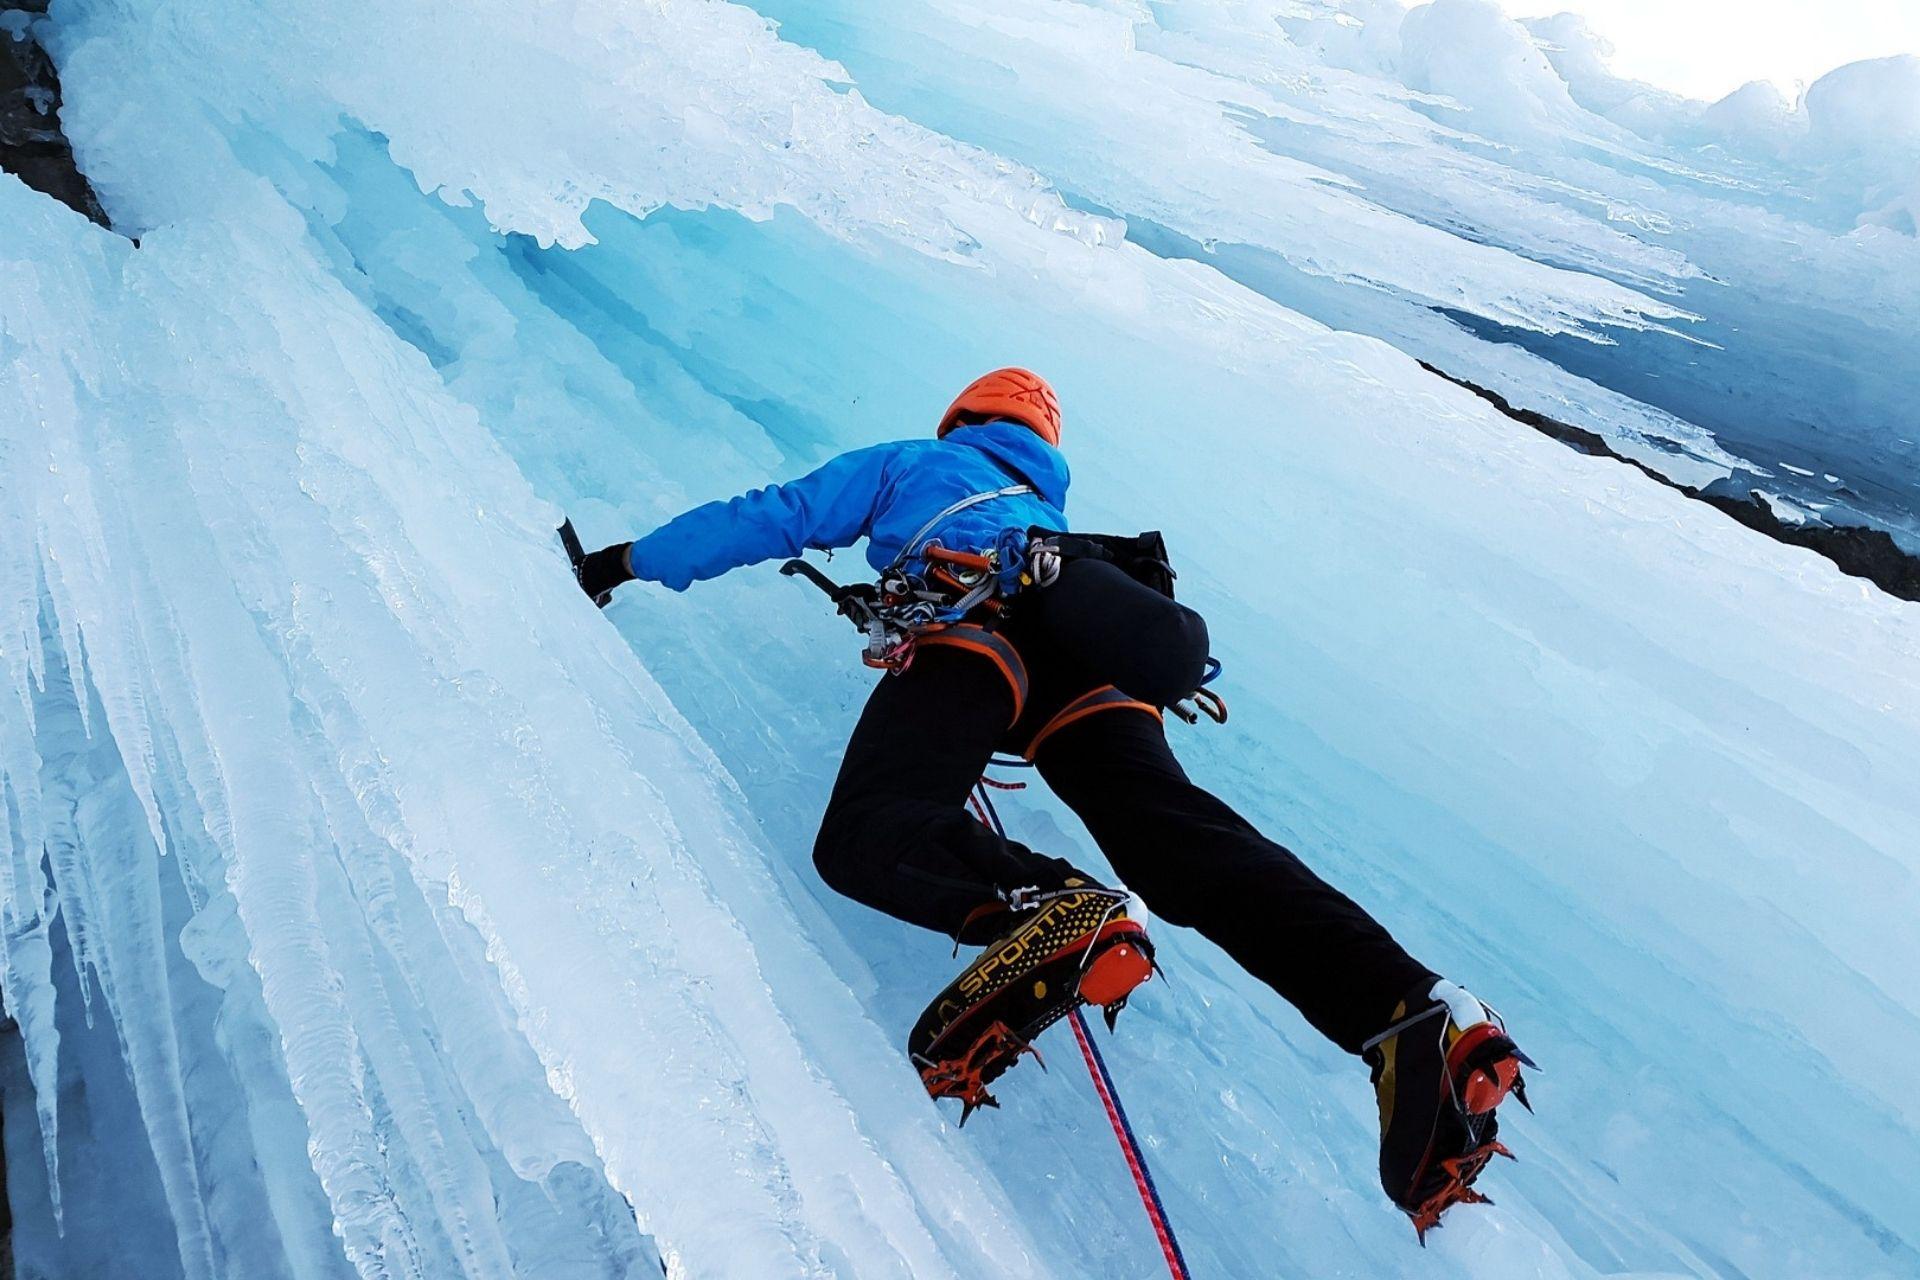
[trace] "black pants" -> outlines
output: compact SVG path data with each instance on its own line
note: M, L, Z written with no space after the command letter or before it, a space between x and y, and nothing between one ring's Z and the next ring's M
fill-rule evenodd
M1113 686L1116 675L1136 688L1190 688L1207 650L1199 617L1099 562L1074 562L1061 584L1027 601L994 635L970 631L922 648L907 672L881 680L852 735L816 844L815 863L831 888L898 918L954 936L968 916L1004 890L1059 882L1072 866L993 833L964 809L965 800L995 749L1029 754L1047 785L1081 818L1122 879L1162 920L1198 929L1297 1007L1316 1028L1350 1053L1388 1023L1395 1003L1433 973L1414 960L1362 909L1188 778L1168 747L1156 708Z

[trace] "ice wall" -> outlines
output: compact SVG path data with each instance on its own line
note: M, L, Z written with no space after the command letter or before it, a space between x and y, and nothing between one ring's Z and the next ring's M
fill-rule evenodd
M1167 931L1169 975L1131 1010L1110 1051L1198 1275L1908 1275L1920 1266L1920 1225L1903 1179L1920 1154L1909 1067L1920 1045L1916 942L1920 656L1916 611L1613 465L1521 432L1410 359L1429 341L1600 418L1656 424L1658 409L1440 321L1432 307L1555 342L1682 342L1697 265L1628 205L1499 163L1375 62L1401 35L1391 5L1358 29L1322 5L1014 6L974 15L833 5L780 31L735 5L227 8L56 4L69 133L129 244L0 178L0 609L12 713L0 725L8 833L5 995L22 1037L0 1066L22 1238L58 1275L171 1252L181 1275L1138 1275L1153 1249L1087 1087L1068 1070L1010 1079L1004 1112L953 1133L897 1055L903 1029L952 963L945 945L830 897L807 865L812 823L865 684L840 623L768 570L676 595L634 589L603 618L573 591L550 540L560 508L604 540L861 443L921 430L962 379L1008 359L1043 367L1063 390L1084 526L1166 528L1231 673L1232 727L1180 741L1196 772L1381 914L1425 958L1497 1002L1548 1069L1490 1209L1454 1220L1423 1255L1375 1185L1365 1075L1199 939ZM1907 252L1882 229L1812 244L1766 280L1870 330L1906 315L1897 278L1851 299L1817 267ZM1096 862L1077 826L1036 800L1009 816L1035 842ZM1738 466L1710 436L1668 415L1700 464ZM1240 244L1242 284L1214 268L1208 245Z
M40 611L60 643L9 642L23 699L53 656L88 674L143 818L147 857L214 899L194 920L223 958L187 952L202 967L248 961L306 1132L303 1138L348 1261L366 1275L575 1275L576 1256L523 1247L497 1181L549 1184L562 1162L599 1168L653 1220L676 1219L667 1254L692 1253L709 1274L815 1267L936 1274L953 1214L983 1220L953 1251L966 1270L1020 1271L1032 1264L1018 1234L929 1141L930 1111L900 1124L886 1161L864 1146L852 1108L803 1056L759 971L761 953L781 958L782 981L818 990L827 976L791 921L721 906L713 882L767 876L757 862L728 867L744 842L707 754L551 560L552 516L465 410L434 385L430 366L324 271L284 202L259 200L228 224L152 230L136 252L10 184L13 385L39 449L8 477L25 527L7 600L24 626ZM45 721L9 718L18 904L38 899L27 849L69 850L52 875L78 956L100 932L148 969L164 957L104 922L123 891L94 885L97 840L49 834ZM197 1222L206 1185L244 1176L245 1165L155 1132L187 1274L241 1274ZM34 1016L53 991L30 978L16 985L28 1065L44 1093L59 1062L58 1015ZM212 1110L123 1033L144 1116ZM119 962L91 956L116 1027L134 1028L151 1001L118 988ZM639 1250L630 1219L609 1246L597 1266L627 1274ZM830 991L802 999L822 1033L845 1018ZM890 1047L865 1023L839 1032L879 1059ZM236 1064L243 1086L273 1089ZM748 924L774 937L755 951Z

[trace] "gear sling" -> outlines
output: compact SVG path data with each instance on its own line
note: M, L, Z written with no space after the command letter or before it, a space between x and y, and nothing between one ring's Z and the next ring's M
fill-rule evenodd
M951 551L928 539L935 529L955 514L995 499L1035 494L1033 487L1023 483L971 494L937 512L905 543L875 583L841 587L803 559L788 560L780 569L785 576L801 576L821 589L867 638L863 659L868 665L897 673L911 662L917 639L960 620L977 607L997 611L995 597L1003 590L1002 547L987 555ZM908 574L906 568L916 556L925 559L928 571L923 575ZM1012 572L1018 576L1025 559L1021 555L1006 554ZM1012 548L1004 534L1000 541L1010 554Z
M1045 598L1070 560L1108 562L1165 599L1140 620L1152 625L1155 614L1182 618L1184 635L1163 637L1171 646L1155 646L1157 671L1143 668L1137 644L1116 664L1114 684L1145 696L1150 710L1165 706L1190 724L1204 714L1217 722L1226 721L1226 702L1206 686L1219 676L1220 664L1207 653L1204 624L1197 615L1173 603L1173 573L1161 534L1149 532L1132 538L1065 534L1039 528L1003 530L995 546L984 554L949 550L929 536L954 514L996 499L1035 493L1024 483L973 493L943 508L920 527L873 583L840 586L804 559L790 559L781 566L782 575L801 577L819 588L864 636L863 662L896 675L905 670L921 643L957 645L983 652L1005 667L1005 659L990 634L1014 597L1028 591ZM1097 665L1111 633L1126 630L1125 620L1093 617L1100 610L1084 611L1068 606L1044 611L1064 618L1081 615L1073 640ZM926 564L922 574L907 571L916 557Z

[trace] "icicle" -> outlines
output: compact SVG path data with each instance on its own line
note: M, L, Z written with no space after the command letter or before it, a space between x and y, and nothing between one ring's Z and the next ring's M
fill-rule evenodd
M9 924L4 941L6 1012L14 1019L22 1039L29 1076L32 1080L55 1228L62 1229L63 1211L58 1144L59 1055L60 1037L55 1021L55 999L51 968L51 950L44 921L37 920L25 930Z

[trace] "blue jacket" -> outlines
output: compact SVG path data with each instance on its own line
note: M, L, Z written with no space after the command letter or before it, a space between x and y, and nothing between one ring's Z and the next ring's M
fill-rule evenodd
M635 575L678 591L731 570L770 559L795 557L807 549L832 550L869 538L867 559L877 572L885 570L926 523L945 508L972 495L1025 483L1035 494L996 498L948 516L926 536L952 551L983 552L992 548L1003 530L1038 525L1065 530L1064 502L1070 477L1064 456L1031 430L1014 422L997 421L954 429L943 439L909 440L846 452L800 479L692 509L632 544L628 559Z

